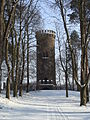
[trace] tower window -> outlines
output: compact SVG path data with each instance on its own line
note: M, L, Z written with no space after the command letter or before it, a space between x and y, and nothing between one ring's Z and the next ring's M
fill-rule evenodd
M48 52L46 51L47 52L43 52L42 58L44 59L48 59Z

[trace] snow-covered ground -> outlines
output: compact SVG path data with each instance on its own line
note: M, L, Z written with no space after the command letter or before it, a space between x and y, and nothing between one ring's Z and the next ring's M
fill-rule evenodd
M28 93L26 93L22 96L24 97L13 98L12 96L10 100L6 99L4 95L0 94L0 120L90 120L90 102L88 103L86 107L85 106L81 107L80 108L80 103L79 92L77 92L69 91L69 98L66 98L65 95L65 91L61 90L48 90L44 91L35 91Z

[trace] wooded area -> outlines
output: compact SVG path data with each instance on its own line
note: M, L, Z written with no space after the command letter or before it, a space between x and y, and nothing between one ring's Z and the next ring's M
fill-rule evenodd
M29 92L29 88L30 76L32 80L36 77L36 47L38 47L35 43L35 33L37 30L41 30L42 26L42 17L40 13L40 9L38 5L39 0L26 0L28 1L22 0L0 0L0 93L1 91L1 75L2 71L1 66L3 61L5 60L7 67L8 72L7 76L6 87L6 98L10 99L10 89L12 86L13 92L13 97L17 97L18 90L19 92L19 96L22 96L24 78L26 78L26 92ZM58 46L58 50L59 54L57 58L56 59L56 74L59 80L59 81L61 85L61 80L62 81L60 77L63 72L64 76L66 89L66 97L68 97L68 89L69 85L71 85L73 90L74 90L75 80L77 87L77 89L80 90L80 105L86 105L86 104L89 100L89 88L88 88L90 77L90 1L88 0L52 0L54 1L47 0L48 6L52 9L56 9L60 16L55 16L56 18L61 17L63 26L64 26L63 34L65 34L65 39L61 35L61 31L59 27L57 26L61 24L61 22L57 20L56 27L56 39ZM69 24L79 24L80 26L80 30L79 28L77 32L73 27L72 33L71 31L70 33L67 22L67 16L69 20L68 19ZM68 10L70 10L73 12L69 13L68 14ZM72 84L70 80L72 76ZM64 48L63 50L61 49ZM32 64L31 66L29 65ZM61 38L62 37L62 41Z

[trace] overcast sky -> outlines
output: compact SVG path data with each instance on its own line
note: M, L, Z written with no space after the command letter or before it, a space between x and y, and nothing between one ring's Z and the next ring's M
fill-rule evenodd
M54 10L51 8L50 7L47 3L46 1L50 1L48 0L47 0L43 1L45 0L40 0L39 4L40 4L41 13L43 20L44 24L43 25L44 29L50 29L55 31L56 30L55 26L55 22L58 22L60 26L61 31L61 33L63 29L64 31L62 19L60 15L60 11L57 10L57 8L53 8L56 10ZM79 30L79 25L78 24L76 25L72 24L74 25L69 24L68 27L70 32L75 29L76 30L80 31ZM67 20L68 23L68 17L66 18ZM70 14L70 9L69 12Z
M50 7L46 2L48 0L43 1L45 0L40 0L39 5L40 5L41 13L43 20L44 24L43 25L43 29L47 29L56 31L56 28L55 23L60 23L58 24L58 28L60 31L60 38L62 42L64 38L65 41L66 39L66 35L64 30L63 23L60 13L60 10L57 10L57 8L54 8L54 10L51 8ZM77 25L71 24L68 22L68 19L70 18L66 17L67 23L69 23L68 25L68 27L70 34L73 30L77 30L79 34L79 26L80 25L76 24ZM58 54L57 49L57 42L55 42L55 47L56 45L55 49L56 47L56 55L57 57L57 52ZM70 14L70 9L69 12Z
M55 30L55 26L54 21L55 23L55 18L51 17L54 16L55 16L54 11L47 5L46 1L42 0L38 3L40 4L41 12L42 17L44 22L44 29L48 29Z

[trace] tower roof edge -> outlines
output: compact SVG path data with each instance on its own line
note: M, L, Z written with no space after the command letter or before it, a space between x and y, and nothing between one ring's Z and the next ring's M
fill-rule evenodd
M35 32L37 33L35 34L51 34L55 35L55 31L51 30L40 30Z

